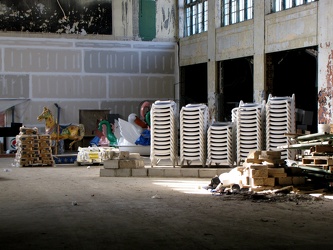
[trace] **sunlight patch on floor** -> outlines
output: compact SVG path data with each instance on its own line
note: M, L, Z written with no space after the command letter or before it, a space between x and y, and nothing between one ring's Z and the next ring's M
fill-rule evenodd
M212 194L207 190L201 187L206 186L210 183L208 181L204 181L184 180L179 180L171 179L169 180L157 180L152 183L155 185L164 186L176 191L189 194Z
M324 198L333 200L333 195L326 195L322 193L312 193L309 195L316 197L324 197Z

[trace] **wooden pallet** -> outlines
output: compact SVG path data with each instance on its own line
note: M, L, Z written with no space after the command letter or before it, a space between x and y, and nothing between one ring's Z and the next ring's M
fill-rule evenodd
M23 164L25 165L20 164L19 167L52 167L55 165L53 164L48 164L38 163L35 163L31 164Z
M302 164L305 165L309 165L314 166L312 165L327 166L333 166L333 157L327 156L303 156L302 159Z
M309 156L307 155L302 157L302 162L301 166L303 166L311 168L314 170L316 169L325 171L329 173L333 173L333 157L329 156Z

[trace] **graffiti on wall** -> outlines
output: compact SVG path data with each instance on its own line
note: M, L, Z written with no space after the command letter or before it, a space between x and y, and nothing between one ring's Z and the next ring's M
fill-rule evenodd
M333 50L331 50L326 67L326 86L321 87L321 88L318 93L318 106L319 104L318 113L318 123L321 124L329 124L331 123L332 103L332 93L333 71Z
M0 0L0 31L7 31L31 32L54 33L77 34L85 35L86 34L95 34L112 35L112 13L111 2L110 0L98 1L60 0L8 0L2 1Z

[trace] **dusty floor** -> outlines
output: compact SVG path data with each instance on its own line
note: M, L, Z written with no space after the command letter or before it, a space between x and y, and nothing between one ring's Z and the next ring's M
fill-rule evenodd
M329 248L333 247L333 200L325 198L289 199L272 201L245 198L241 195L215 196L200 187L209 183L210 179L130 178L114 177L99 177L100 166L65 166L37 168L19 168L10 166L14 159L0 158L0 250L15 249L169 249L305 249Z

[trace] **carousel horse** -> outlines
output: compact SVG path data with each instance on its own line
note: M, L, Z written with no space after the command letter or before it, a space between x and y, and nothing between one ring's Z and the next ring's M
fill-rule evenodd
M72 124L68 125L58 125L55 120L53 116L51 111L46 107L44 107L43 111L37 118L38 122L39 121L45 120L45 132L50 135L51 140L56 141L68 139L73 141L69 144L69 148L71 149L74 143L75 143L83 139L85 133L85 129L83 124L73 125Z

